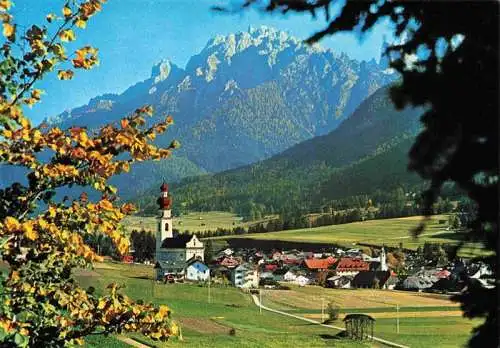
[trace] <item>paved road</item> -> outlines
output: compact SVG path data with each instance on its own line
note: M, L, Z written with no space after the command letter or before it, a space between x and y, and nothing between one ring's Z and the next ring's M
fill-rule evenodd
M345 328L327 324L323 324L317 321L288 313L278 310L272 309L261 304L257 295L253 294L251 295L253 300L257 307L261 307L264 310L291 317L304 321L315 324L325 327L331 328L342 331L345 331ZM391 347L402 348L410 348L410 347L393 342L389 341L373 336L372 339L378 342Z

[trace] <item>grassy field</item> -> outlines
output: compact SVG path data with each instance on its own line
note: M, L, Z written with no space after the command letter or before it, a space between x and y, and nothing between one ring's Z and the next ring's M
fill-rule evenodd
M181 342L175 339L166 343L153 343L158 347L285 347L323 347L327 346L346 347L370 347L374 345L357 343L334 337L338 332L332 329L315 326L299 320L265 312L261 315L249 296L234 288L211 288L211 303L208 303L208 289L197 285L183 284L168 285L160 284L155 285L149 278L152 274L152 269L141 265L99 264L94 270L82 270L77 272L77 279L84 286L94 286L100 292L111 282L126 284L125 292L133 298L151 301L157 304L167 304L173 311L174 317L180 321L185 339ZM147 344L153 342L139 335L129 335ZM229 332L232 327L236 330L236 335L230 337ZM91 346L95 346L95 342L89 342Z
M346 309L387 308L394 308L398 305L402 307L410 306L414 308L423 308L427 307L440 309L444 307L458 310L458 306L450 301L445 295L421 293L402 291L393 291L369 289L332 289L315 286L301 287L293 285L287 284L292 289L285 292L269 290L264 291L264 297L272 304L271 308L284 309L321 309L322 298L326 302L334 302L342 308ZM282 295L286 292L286 296Z
M262 316L251 301L250 296L234 288L211 288L211 303L208 303L208 289L191 284L155 284L151 281L152 269L146 266L107 263L96 265L95 270L82 270L77 272L77 278L83 286L94 286L101 292L108 283L115 282L126 285L125 292L135 299L140 298L160 304L167 304L172 308L175 318L181 322L184 338L182 342L175 339L165 343L153 343L159 347L329 347L378 347L372 343L358 343L338 338L336 330L320 327L295 319L263 311ZM360 312L373 314L376 319L375 332L377 336L414 347L459 347L465 343L472 327L477 323L462 318L458 312L457 307L441 296L432 296L413 293L369 290L336 290L310 286L302 288L294 287L287 291L266 291L263 296L263 305L320 320L321 297L327 302L334 299L341 307L344 313ZM92 337L87 346L123 347L123 343L113 338L100 338ZM400 333L396 334L395 304L400 304ZM153 342L139 335L131 334L130 337L149 344ZM228 331L233 327L236 331L236 335L230 336ZM343 326L343 322L339 321L333 325Z
M235 227L241 227L248 228L248 226L258 223L263 222L265 223L268 219L264 219L257 221L247 222L243 222L241 217L228 212L194 212L178 217L174 217L173 222L173 227L181 231L188 230L194 232L202 232L219 228L231 229ZM125 218L122 225L129 234L134 229L139 230L144 229L155 233L157 226L157 219L153 217L130 216L130 217Z
M290 291L280 291L266 290L262 296L264 305L308 318L320 320L321 314L322 298L325 305L331 301L337 304L340 308L341 313L339 323L346 313L367 313L376 319L375 330L375 336L413 347L459 347L465 344L473 327L479 324L478 320L473 321L463 318L458 306L450 301L446 296L420 293L397 291L362 289L329 289L313 286L299 287L294 285ZM396 329L396 321L399 316L400 330L398 335ZM399 304L399 314L395 306Z
M441 243L457 243L457 237L455 233L445 230L448 226L447 222L439 224L439 220L447 220L447 216L434 216L427 225L425 231L416 239L410 235L410 230L415 227L422 221L422 217L415 216L402 218L371 220L346 224L317 227L316 228L291 230L277 232L254 234L249 234L241 236L234 236L214 237L219 239L238 238L249 238L263 240L274 240L303 242L332 243L347 246L351 246L360 243L364 243L372 245L379 245L398 246L401 242L405 248L414 249L426 242ZM475 252L474 246L470 246L465 252Z

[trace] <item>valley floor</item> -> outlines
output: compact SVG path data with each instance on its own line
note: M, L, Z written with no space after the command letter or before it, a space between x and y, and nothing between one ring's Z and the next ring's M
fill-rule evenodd
M107 284L114 282L126 285L125 292L131 297L168 305L173 311L174 318L181 322L184 341L174 339L166 343L153 343L158 347L289 347L379 347L377 342L361 343L339 338L338 331L265 311L261 314L249 295L233 287L221 288L211 288L209 303L208 288L192 284L157 284L151 280L153 269L147 266L107 263L96 265L93 270L79 270L76 275L82 286L94 286L99 291L104 291ZM353 312L371 313L376 319L375 336L412 347L456 347L464 345L471 330L478 322L464 319L455 305L442 296L426 296L414 293L379 290L339 290L309 286L301 288L293 286L291 290L268 290L263 293L263 305L317 320L321 319L321 297L326 301L335 300L344 313ZM123 347L127 345L115 338L92 337L86 344L92 347ZM400 334L396 332L395 303L400 304ZM149 344L153 342L139 335L131 334L127 336L140 342ZM333 325L343 327L342 321L338 320ZM230 329L235 329L235 335L229 335Z

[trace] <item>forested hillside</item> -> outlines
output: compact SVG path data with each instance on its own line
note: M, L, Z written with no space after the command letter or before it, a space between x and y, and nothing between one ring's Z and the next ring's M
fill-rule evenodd
M250 219L266 214L275 213L285 214L289 212L317 212L326 210L333 206L342 207L350 200L357 200L356 205L366 204L371 198L373 204L388 204L398 195L418 191L424 183L417 176L407 171L407 153L419 128L419 116L423 110L411 109L396 111L389 99L387 87L379 90L360 105L353 114L331 133L305 141L267 160L240 168L213 175L206 175L196 178L186 179L177 185L173 185L173 194L176 208L180 211L193 210L197 211L224 210L235 212ZM148 193L137 199L143 211L147 213L154 213L156 209L154 202L156 186Z

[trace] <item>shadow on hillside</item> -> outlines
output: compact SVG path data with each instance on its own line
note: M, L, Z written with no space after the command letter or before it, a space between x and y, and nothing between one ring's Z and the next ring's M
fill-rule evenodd
M460 241L464 240L465 235L461 233L457 232L451 232L450 230L450 232L433 235L426 236L427 238L432 239L447 239L451 240Z
M152 280L152 278L148 276L144 276L146 275L142 276L126 276L127 278L136 279L151 280Z

